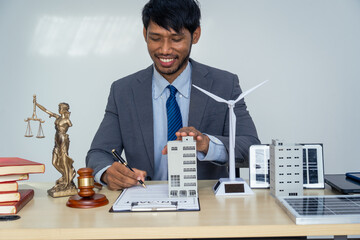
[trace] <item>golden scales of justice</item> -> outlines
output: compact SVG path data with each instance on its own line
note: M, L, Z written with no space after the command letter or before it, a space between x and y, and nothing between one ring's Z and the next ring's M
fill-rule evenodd
M33 95L33 112L32 117L29 117L23 121L27 122L27 126L26 131L24 136L27 137L33 137L32 131L31 128L30 121L37 121L39 122L39 126L36 138L43 138L45 137L43 132L42 125L45 121L37 117L36 112L36 95Z

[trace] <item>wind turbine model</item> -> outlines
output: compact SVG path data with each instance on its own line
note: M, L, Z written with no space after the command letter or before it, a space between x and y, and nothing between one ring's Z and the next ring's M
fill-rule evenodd
M216 195L236 195L253 194L250 188L244 180L240 178L235 179L235 146L236 124L236 116L234 112L234 105L248 94L254 90L267 82L267 80L254 87L240 94L236 100L225 100L197 86L193 84L193 86L213 99L218 102L222 102L227 104L229 108L229 178L220 178L213 188Z

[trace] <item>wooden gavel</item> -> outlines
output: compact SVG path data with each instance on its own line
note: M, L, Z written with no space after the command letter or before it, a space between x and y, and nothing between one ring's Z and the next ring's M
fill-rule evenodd
M103 206L109 203L109 202L105 195L96 193L93 189L95 187L100 189L102 188L101 184L95 183L94 178L92 174L94 169L88 168L82 168L77 171L78 175L79 173L78 180L78 188L79 190L78 194L70 197L66 205L69 207L78 208L91 208Z

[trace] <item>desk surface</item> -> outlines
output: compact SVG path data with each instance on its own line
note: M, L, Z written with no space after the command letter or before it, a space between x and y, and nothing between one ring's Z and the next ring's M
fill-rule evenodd
M51 188L53 184L24 182L19 188L31 188L35 190L34 199L25 206L19 213L21 219L9 222L0 222L0 239L125 239L198 238L262 237L289 236L360 235L360 224L297 225L292 221L269 194L269 190L260 189L254 190L255 194L250 196L236 197L215 197L211 190L215 181L199 181L199 192L201 211L193 212L110 213L109 209L120 193L105 188L99 192L106 195L110 202L108 205L99 208L89 209L77 209L66 207L67 198L53 198L47 195L47 189ZM306 190L305 195L317 195L332 194L330 190Z

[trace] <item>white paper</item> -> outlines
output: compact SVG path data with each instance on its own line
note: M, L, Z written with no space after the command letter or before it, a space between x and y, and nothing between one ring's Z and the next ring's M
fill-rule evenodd
M125 189L118 198L113 205L113 210L116 211L196 211L200 210L198 198L168 198L168 184L155 184L153 185L147 185L147 188L143 188L142 186L136 186L129 188Z

